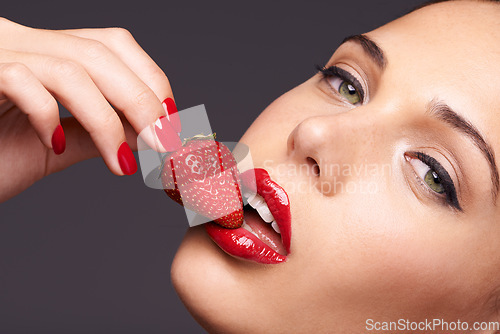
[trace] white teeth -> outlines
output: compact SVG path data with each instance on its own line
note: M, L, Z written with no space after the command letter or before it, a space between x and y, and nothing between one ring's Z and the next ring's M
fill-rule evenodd
M249 205L257 211L262 219L267 223L273 222L274 218L267 205L263 197L257 194L251 194L248 199L248 201Z
M253 209L254 207L254 209L259 206L259 205L263 203L265 204L265 202L262 196L261 196L257 194L253 194L255 195L251 195L248 199L248 202Z
M271 225L276 232L280 234L281 233L279 228L276 222L274 220L271 224Z
M273 222L274 218L268 207L264 202L263 204L259 205L256 209L259 214L263 220L267 223Z
M279 228L268 206L263 197L257 194L250 194L246 193L242 195L248 198L248 204L257 211L264 222L271 223L274 230L278 233L280 233ZM248 231L253 232L251 229Z

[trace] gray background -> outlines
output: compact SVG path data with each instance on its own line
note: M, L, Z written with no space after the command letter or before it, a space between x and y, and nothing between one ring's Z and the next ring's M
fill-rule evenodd
M145 333L203 333L180 302L171 285L169 275L171 261L188 225L182 208L168 199L162 191L146 188L139 173L130 177L118 177L111 174L100 159L92 159L42 180L20 195L0 205L0 333ZM314 64L323 64L344 36L368 31L400 15L422 1L412 0L365 0L308 2L290 1L228 1L224 2L194 1L124 1L116 2L94 1L18 1L0 3L0 15L26 25L51 29L120 26L129 29L137 40L167 74L171 82L179 109L205 103L212 126L221 141L236 141L260 112L274 99L314 74Z

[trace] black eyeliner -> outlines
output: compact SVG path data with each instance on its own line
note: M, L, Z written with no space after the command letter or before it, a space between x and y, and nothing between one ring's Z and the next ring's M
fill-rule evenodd
M457 195L456 189L454 183L449 174L446 170L437 160L430 156L421 152L411 152L414 156L430 167L432 170L436 172L445 191L446 197L446 202L451 206L455 208L460 211L463 211L458 200Z
M350 83L359 91L361 96L361 100L364 101L365 97L365 93L363 88L361 84L357 78L347 71L339 67L335 66L326 67L317 65L315 65L316 69L321 72L324 78L327 78L333 76L339 77L341 79Z

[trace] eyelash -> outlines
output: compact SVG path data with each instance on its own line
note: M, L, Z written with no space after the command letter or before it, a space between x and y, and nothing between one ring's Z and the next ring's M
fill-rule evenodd
M444 189L445 197L446 204L455 209L462 211L462 209L459 203L457 196L456 188L452 179L449 174L446 170L437 160L430 156L422 152L410 152L406 154L411 158L416 158L429 167L433 171L437 174ZM421 177L417 175L423 186L425 187L432 193L439 197L443 197L437 193L430 188Z
M331 77L337 77L344 81L348 82L348 83L353 85L359 93L361 97L362 104L365 100L365 92L361 84L357 78L347 71L339 67L335 66L326 67L317 65L315 65L316 69L321 73L324 79L327 79Z
M456 189L454 183L446 169L434 158L422 152L409 152L408 156L416 158L426 165L437 174L444 189L445 199L445 204L460 211L463 211L458 201ZM316 69L322 74L324 80L333 77L337 77L343 81L345 81L354 86L361 96L362 103L365 103L365 91L360 83L352 74L345 70L336 66L327 67L316 65ZM417 175L423 187L426 187L427 190L435 196L443 199L443 196L442 196L430 188L421 177Z

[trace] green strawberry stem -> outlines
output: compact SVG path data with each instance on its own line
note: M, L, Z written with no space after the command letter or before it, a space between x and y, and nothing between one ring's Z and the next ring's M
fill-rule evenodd
M193 137L184 138L182 142L182 146L186 146L189 142L196 140L215 140L216 136L216 132L207 135L204 135L203 133L192 136ZM158 179L162 178L161 177L161 172L162 172L166 162L169 157L173 152L167 152L163 158L163 159L159 168L160 172L158 176Z
M216 134L215 132L208 135L204 135L203 133L187 138L184 139L182 143L183 147L184 146L191 141L196 140L215 140L216 136Z

